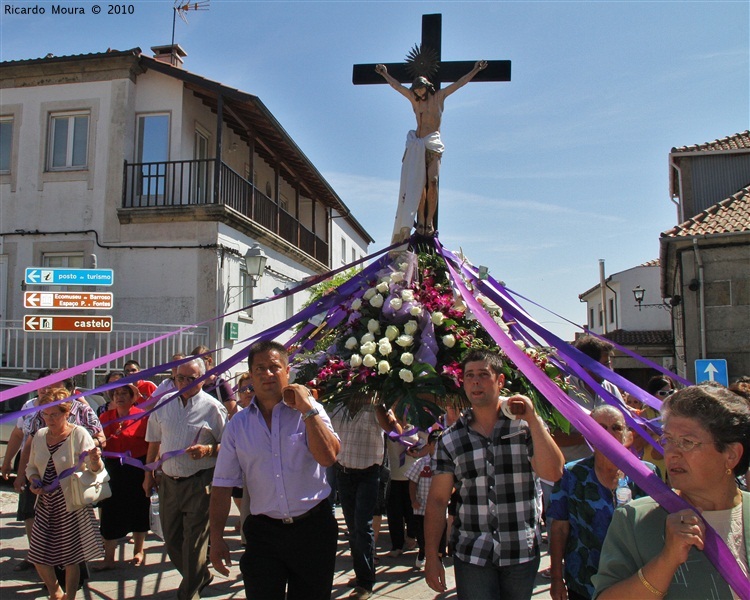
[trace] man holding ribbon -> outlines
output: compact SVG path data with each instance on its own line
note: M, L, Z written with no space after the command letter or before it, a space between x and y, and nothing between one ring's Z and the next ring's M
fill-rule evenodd
M337 525L329 499L330 489L325 476L326 468L334 463L340 443L324 409L303 385L289 383L288 355L283 345L272 341L260 341L250 348L248 358L249 373L254 396L247 407L236 413L227 426L216 468L210 504L211 562L219 573L229 575L230 553L224 538L224 531L231 504L231 488L245 485L250 499L250 512L242 526L247 544L240 562L247 600L326 600L330 598L336 558Z
M157 479L151 471L146 471L143 487L146 495L150 496L152 487L159 487L160 515L167 552L175 567L183 577L176 596L180 600L193 600L214 578L209 572L207 559L209 531L208 515L211 483L219 447L227 418L227 411L219 401L202 391L203 382L196 381L205 374L205 363L199 358L178 366L175 383L180 395L164 403L150 416L145 439L149 444L146 463L152 464L161 454L163 477Z

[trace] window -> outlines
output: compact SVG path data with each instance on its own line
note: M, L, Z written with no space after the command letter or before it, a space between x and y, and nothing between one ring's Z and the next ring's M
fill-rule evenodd
M351 251L351 262L355 262L357 260L356 257L356 252L355 248L352 248Z
M138 140L136 162L141 164L141 174L139 195L152 197L156 200L163 199L166 187L167 172L165 163L169 160L169 116L165 114L138 115Z
M342 237L341 240L341 260L342 264L346 264L346 239Z
M13 119L9 117L2 117L0 120L0 173L5 174L10 173L11 165L12 139L13 125Z
M86 169L88 162L88 141L89 113L76 112L78 113L60 113L51 115L50 120L48 170L76 170Z
M50 268L84 268L84 256L83 252L76 252L72 253L44 253L42 257L42 266ZM83 286L56 286L41 288L40 291L52 291L59 292L84 290Z
M615 310L614 299L610 298L608 302L609 312L609 322L611 323L615 323Z
M594 327L594 310L595 309L591 308L589 310L589 327L592 328Z
M598 306L598 316L599 326L602 327L603 325L603 313L602 306L600 303Z

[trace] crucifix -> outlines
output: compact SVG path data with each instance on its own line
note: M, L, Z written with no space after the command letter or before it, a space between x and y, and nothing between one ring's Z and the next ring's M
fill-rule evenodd
M463 61L441 62L441 35L442 14L433 14L422 17L422 44L411 49L404 63L353 65L353 81L354 85L387 83L411 102L417 121L417 129L409 132L402 167L398 206L391 243L405 242L409 237L416 217L418 235L434 236L436 232L438 183L440 160L444 147L440 139L440 126L445 98L470 81L510 81L510 61ZM441 89L441 84L451 82L445 89ZM404 87L403 83L412 83L411 88Z

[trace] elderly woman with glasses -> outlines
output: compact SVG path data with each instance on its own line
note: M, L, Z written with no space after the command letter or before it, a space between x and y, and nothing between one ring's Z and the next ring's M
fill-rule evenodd
M616 506L615 491L622 480L629 486L632 497L640 497L646 494L632 482L605 456L596 449L593 456L568 463L564 469L562 479L554 485L546 517L553 520L550 528L551 584L551 596L553 600L575 600L592 598L594 591L590 576L597 570L601 548ZM629 437L623 414L615 406L605 405L595 408L591 413L591 417L621 443L625 444ZM645 463L650 469L655 470L653 464Z
M598 572L593 579L599 598L657 598L684 599L733 598L730 588L703 552L706 539L706 522L724 540L746 577L749 571L747 545L750 540L750 495L738 488L736 476L746 472L750 458L750 408L743 400L724 388L699 385L679 390L667 398L662 409L664 434L661 440L670 481L677 494L693 507L669 514L650 498L640 499L616 511L604 544Z

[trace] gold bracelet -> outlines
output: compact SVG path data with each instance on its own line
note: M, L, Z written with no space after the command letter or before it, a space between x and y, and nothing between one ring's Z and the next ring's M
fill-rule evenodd
M653 586L645 577L643 573L642 568L640 568L637 573L640 581L645 588L651 593L661 598L665 596L667 592L662 592Z

